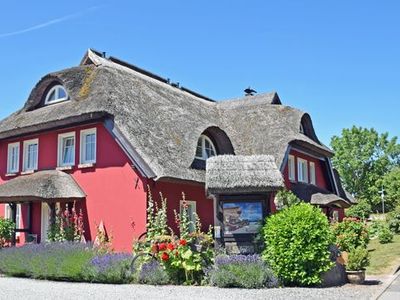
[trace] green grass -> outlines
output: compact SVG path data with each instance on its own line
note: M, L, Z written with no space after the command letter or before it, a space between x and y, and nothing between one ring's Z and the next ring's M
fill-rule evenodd
M370 255L370 265L367 269L367 273L372 275L393 274L396 270L396 269L400 264L400 235L395 235L392 242L387 244L380 244L378 239L374 239L370 241L368 248Z

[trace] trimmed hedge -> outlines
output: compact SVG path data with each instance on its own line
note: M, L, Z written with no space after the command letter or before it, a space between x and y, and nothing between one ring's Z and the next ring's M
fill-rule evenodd
M330 256L329 246L333 243L334 239L326 216L318 208L306 203L301 203L285 209L276 214L269 216L263 229L263 233L266 247L263 253L263 257L267 262L274 272L285 285L295 285L304 286L315 285L321 283L321 275L332 267Z

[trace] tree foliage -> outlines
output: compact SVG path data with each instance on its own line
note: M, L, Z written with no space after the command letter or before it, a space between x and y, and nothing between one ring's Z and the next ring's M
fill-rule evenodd
M353 126L351 129L343 129L341 135L332 137L331 145L335 153L333 160L333 165L339 172L345 188L359 199L366 199L374 208L379 208L380 200L379 191L382 187L384 176L395 167L400 165L400 146L397 142L397 137L389 138L388 133L379 134L374 128L370 129Z
M387 207L391 209L397 206L400 206L400 167L395 167L383 177L383 185L385 192L385 203L390 207Z

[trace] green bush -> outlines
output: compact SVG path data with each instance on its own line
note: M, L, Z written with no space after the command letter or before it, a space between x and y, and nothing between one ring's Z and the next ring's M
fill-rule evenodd
M15 223L10 220L0 217L0 248L2 248L9 243L10 243L12 236L13 233L15 229Z
M360 200L357 204L352 206L348 209L347 209L345 213L347 217L354 217L364 220L368 218L372 210L372 208L370 204L365 200Z
M215 258L215 263L214 268L209 271L208 273L210 284L222 288L234 287L241 288L245 288L249 289L253 288L278 287L278 281L271 270L261 258L259 255L234 255L230 256L224 255L220 255Z
M385 221L381 220L373 220L368 226L368 232L370 237L378 237L378 235L382 228L386 226L385 223Z
M387 222L390 230L394 233L400 233L400 206L397 206L392 212L388 213L387 218Z
M292 192L288 190L282 190L278 192L275 197L275 203L277 210L279 210L290 207L291 206L300 203L301 200Z
M369 254L367 249L363 247L358 247L353 249L349 252L348 259L346 266L346 269L350 271L355 271L364 270L369 264Z
M383 244L389 243L392 242L393 238L393 234L387 226L383 226L378 233L378 238L380 243Z
M341 251L345 251L349 252L352 248L362 247L366 248L368 244L369 240L369 235L367 227L365 223L356 218L344 218L342 222L336 223L333 226L333 231L336 238L336 244Z
M320 209L309 204L301 203L283 210L267 218L263 231L266 247L263 252L263 256L274 272L284 284L305 286L319 284L321 281L321 275L332 267L330 256L329 246L333 243L334 239L326 216L322 213Z

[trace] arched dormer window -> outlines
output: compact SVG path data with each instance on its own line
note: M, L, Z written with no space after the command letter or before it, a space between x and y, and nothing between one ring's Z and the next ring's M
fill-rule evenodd
M56 85L50 89L46 96L45 101L45 105L51 104L63 101L68 100L68 95L65 89L62 85Z
M203 134L199 137L196 150L196 158L201 160L205 160L210 157L217 155L216 149L213 143L210 138Z

